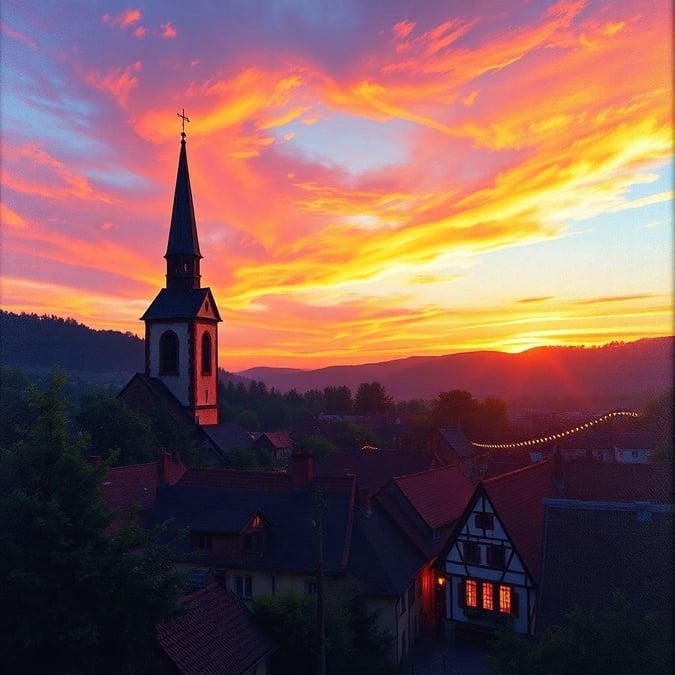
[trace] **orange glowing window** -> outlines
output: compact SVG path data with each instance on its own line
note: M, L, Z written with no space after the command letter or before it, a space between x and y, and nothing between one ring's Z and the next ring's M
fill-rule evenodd
M482 582L482 605L484 609L492 611L494 608L493 587L492 583L486 582Z
M478 589L476 580L467 579L465 583L465 603L467 607L478 607L477 596L477 591Z
M500 585L499 590L499 612L504 613L510 614L512 609L512 595L511 588L507 586Z

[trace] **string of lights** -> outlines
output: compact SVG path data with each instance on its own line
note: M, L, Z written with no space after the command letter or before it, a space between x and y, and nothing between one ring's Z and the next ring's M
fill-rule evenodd
M613 411L586 423L564 431L538 438L508 443L501 443L493 444L472 442L473 445L479 448L492 449L510 449L534 446L552 442L585 430L590 428L597 424L604 422L616 417L639 417L640 413L629 411Z

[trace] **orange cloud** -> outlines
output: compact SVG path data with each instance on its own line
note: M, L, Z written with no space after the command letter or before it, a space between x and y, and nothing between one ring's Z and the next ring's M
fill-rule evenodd
M138 9L127 9L115 16L112 16L108 14L104 14L101 19L103 23L110 24L111 27L118 27L121 29L125 29L139 22L142 17L141 11Z
M90 84L94 87L113 96L113 97L121 107L126 108L128 104L131 92L139 85L139 77L136 75L141 71L142 67L140 60L135 63L125 68L117 68L103 75L94 71L89 71L86 76L86 82Z

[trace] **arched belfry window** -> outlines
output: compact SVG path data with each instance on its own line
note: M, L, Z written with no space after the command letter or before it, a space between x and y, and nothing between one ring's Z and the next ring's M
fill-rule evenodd
M159 365L160 375L176 375L179 371L179 339L175 332L168 330L161 335L159 345Z
M212 343L210 333L203 333L201 341L201 356L202 366L201 368L202 374L211 374L212 370Z

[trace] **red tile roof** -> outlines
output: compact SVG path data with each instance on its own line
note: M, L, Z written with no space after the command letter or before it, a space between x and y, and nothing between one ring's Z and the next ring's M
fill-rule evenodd
M158 469L156 461L151 463L110 468L101 486L104 502L109 508L120 510L126 510L137 504L142 510L151 508L154 503L155 495L158 483Z
M164 651L184 675L242 675L261 661L269 657L275 649L274 643L255 621L253 615L239 599L215 583L185 599L191 608L187 613L158 628L158 640Z
M263 432L255 438L256 443L261 437L266 437L275 449L287 449L293 447L293 442L288 432L284 431L275 431L271 432Z
M459 466L453 465L430 470L393 479L393 481L429 527L433 530L450 524L460 517L475 489Z
M540 567L543 533L544 507L543 499L559 497L553 481L552 463L549 459L482 482L478 489L484 489L495 509L498 517L506 529L512 543L534 579L538 579Z

